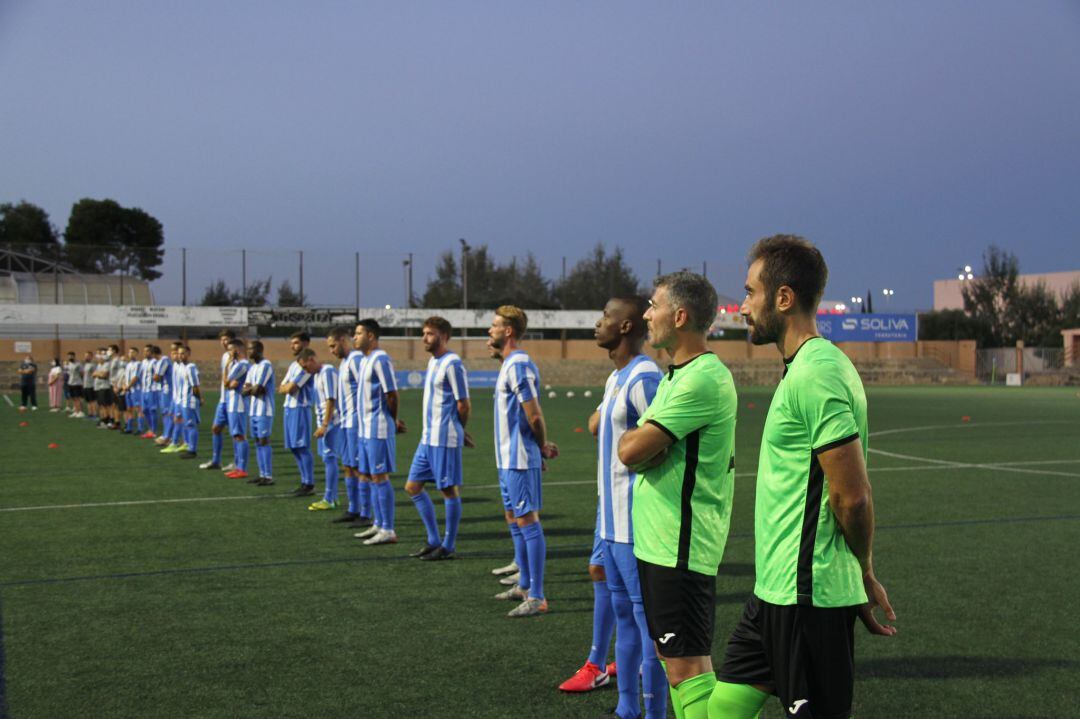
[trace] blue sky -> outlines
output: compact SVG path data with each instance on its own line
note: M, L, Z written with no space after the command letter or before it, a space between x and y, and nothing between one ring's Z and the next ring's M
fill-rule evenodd
M351 304L355 252L361 253L362 305L402 304L404 252L416 253L416 285L421 289L438 256L461 238L490 247L501 260L534 252L552 277L598 242L622 246L639 276L703 263L722 294L740 293L748 245L761 236L792 231L819 243L831 267L830 298L863 293L893 287L892 310L930 307L932 279L948 277L992 243L1014 251L1028 272L1080 269L1080 2L962 2L788 3L488 2L67 2L0 0L0 201L27 200L44 206L61 230L76 199L109 197L152 213L166 226L167 276L154 285L160 303L180 302L179 248L188 247L188 301L218 276L240 285L240 248L248 249L248 278L297 279L298 249L305 252L305 291L315 303Z

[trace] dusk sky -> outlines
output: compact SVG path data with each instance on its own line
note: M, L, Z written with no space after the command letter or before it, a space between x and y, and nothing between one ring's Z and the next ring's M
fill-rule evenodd
M305 291L315 304L352 304L354 252L361 252L362 305L402 304L404 253L416 253L416 288L421 291L441 251L457 247L457 238L488 246L500 261L533 252L552 279L596 243L622 246L641 280L650 280L661 257L664 271L705 262L718 291L741 298L746 249L758 238L779 232L800 233L820 245L831 268L827 297L844 299L873 289L877 311L886 309L880 289L894 287L893 311L931 307L933 278L948 278L994 243L1019 255L1022 272L1080 270L1080 1L750 3L523 2L189 2L0 0L0 202L26 200L44 207L62 232L75 200L108 197L145 210L164 223L167 275L153 286L158 303L180 303L179 248L188 248L188 302L218 276L240 286L240 248L248 249L248 278L297 279L297 249L305 251Z

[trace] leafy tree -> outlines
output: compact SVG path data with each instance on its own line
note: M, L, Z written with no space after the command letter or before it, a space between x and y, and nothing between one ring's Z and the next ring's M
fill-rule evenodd
M924 340L975 340L981 344L985 343L988 337L988 327L962 310L958 309L936 311L920 314L918 323L919 339Z
M1061 304L1061 329L1067 329L1080 328L1080 281L1073 284L1067 292L1063 296Z
M203 306L234 306L234 298L233 294L228 288L224 280L219 279L205 288L204 294L199 304Z
M502 304L510 292L503 285L507 278L506 268L497 267L485 244L470 250L467 254L467 272L468 308L494 308ZM458 263L452 250L442 254L437 265L435 278L430 279L421 300L424 307L437 308L460 308L462 300L462 279Z
M163 258L163 227L159 221L140 208L124 208L112 199L98 200L83 198L74 204L65 233L65 253L69 262L79 270L101 274L109 274L119 271L130 272L147 281L159 278L162 274L155 269L161 265Z
M288 278L279 285L277 292L277 306L282 307L304 307L307 303L307 297L293 290Z
M623 251L618 246L609 254L599 242L589 255L575 264L565 279L555 284L554 295L564 309L600 309L612 296L637 295L642 293L638 278L625 262Z
M434 278L430 279L420 300L420 306L427 308L459 308L461 304L461 276L459 266L452 251L446 251L440 255Z
M7 203L0 204L0 244L11 246L15 250L36 257L55 260L59 258L61 249L56 228L51 224L48 213L42 208L23 200L17 204Z
M229 289L224 280L219 279L205 288L200 304L204 306L227 306L260 307L267 306L271 287L271 277L249 283L245 288L239 291L233 291Z
M1013 343L1017 340L1022 340L1026 346L1039 347L1051 347L1060 346L1062 339L1061 311L1054 295L1043 282L1021 287L1010 308L1015 336Z
M508 265L499 266L496 273L498 278L497 289L501 289L501 298L499 291L495 292L496 297L493 308L503 304L513 304L518 306L542 309L551 309L558 308L559 304L553 293L550 282L542 276L540 265L531 252L520 265L515 259Z
M988 332L986 339L991 346L1003 347L1015 343L1017 336L1015 321L1012 311L1020 292L1019 276L1019 263L1016 256L992 245L984 255L984 267L981 276L966 283L962 289L964 309L972 318L986 325Z

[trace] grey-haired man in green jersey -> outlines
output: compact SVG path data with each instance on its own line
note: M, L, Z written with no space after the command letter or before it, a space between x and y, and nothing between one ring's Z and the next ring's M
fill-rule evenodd
M676 716L686 719L704 719L716 680L711 660L715 606L715 580L728 535L734 482L734 444L737 397L731 373L707 346L707 334L716 314L717 294L705 277L687 272L678 272L655 279L655 290L645 314L652 348L665 350L673 361L657 388L656 395L636 427L624 433L618 447L619 460L638 473L633 490L632 517L635 553L647 627L666 670Z
M854 622L858 616L872 634L891 636L897 630L876 620L872 610L880 605L889 621L896 619L884 589L874 575L872 548L875 515L865 462L867 447L867 405L862 383L852 363L837 347L817 334L816 312L827 281L827 268L821 253L801 236L779 235L760 240L751 251L742 312L754 344L776 343L785 361L784 375L772 398L763 433L759 459L755 509L755 587L729 643L709 705L709 718L750 719L757 716L770 694L778 695L787 716L802 719L846 719L851 716L854 654Z

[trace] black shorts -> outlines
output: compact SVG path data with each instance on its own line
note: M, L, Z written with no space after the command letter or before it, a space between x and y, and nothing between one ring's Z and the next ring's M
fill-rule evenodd
M95 394L97 398L97 403L103 407L108 407L112 405L114 401L113 393L111 389L103 389L101 390L96 390Z
M812 717L816 719L846 719L851 716L854 676L854 625L859 606L832 608L795 605L773 605L753 596L745 604L743 616L730 637L718 676L724 682L773 687L790 717Z
M663 657L711 656L715 614L715 577L683 569L670 568L639 560L637 564L642 597L650 636L657 644L659 654Z
M116 405L118 410L122 411L126 411L128 408L126 398L126 394L116 394Z
M74 399L77 398L82 398L83 394L83 387L80 385L69 385L70 391L70 397Z
M96 402L96 394L92 387L84 386L83 391L83 397L89 402Z

